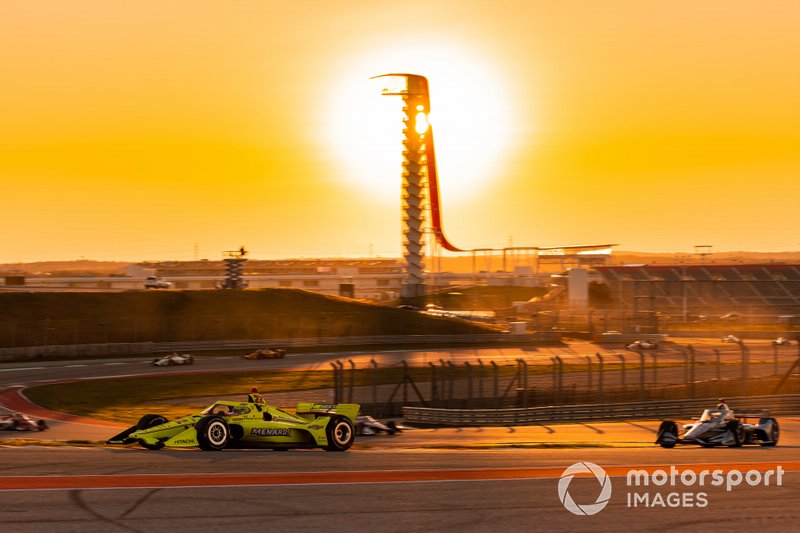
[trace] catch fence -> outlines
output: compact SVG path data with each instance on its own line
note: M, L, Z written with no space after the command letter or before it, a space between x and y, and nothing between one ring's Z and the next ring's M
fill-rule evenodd
M364 412L378 417L401 416L405 407L476 410L613 403L718 397L763 395L800 392L800 358L793 347L774 346L770 351L753 355L746 345L723 348L699 347L688 345L667 350L577 355L538 356L512 359L488 358L459 362L448 360L428 361L422 366L412 366L407 361L383 366L373 358L368 365L360 367L351 360L332 362L334 402L360 403Z

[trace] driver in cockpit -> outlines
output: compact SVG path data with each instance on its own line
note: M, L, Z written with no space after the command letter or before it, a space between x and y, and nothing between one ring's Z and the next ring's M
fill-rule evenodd
M719 417L720 421L726 421L730 420L734 418L733 412L727 404L725 398L720 398L716 407L716 409L720 412Z

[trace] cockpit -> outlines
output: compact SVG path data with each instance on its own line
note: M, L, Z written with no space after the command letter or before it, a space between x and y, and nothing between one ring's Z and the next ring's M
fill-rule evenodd
M251 411L249 407L245 405L240 405L232 406L227 404L217 403L202 411L201 414L205 416L208 415L231 416L238 416L246 414Z

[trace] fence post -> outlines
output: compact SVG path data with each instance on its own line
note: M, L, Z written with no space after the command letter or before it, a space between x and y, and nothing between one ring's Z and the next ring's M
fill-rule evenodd
M529 388L528 379L528 365L523 358L522 362L524 366L524 401L526 408L528 405L529 398L528 393L528 386Z
M621 366L621 385L624 389L626 386L626 360L624 356L625 355L619 354L617 355L620 360Z
M557 362L558 366L558 404L561 405L563 401L563 361L558 354L555 358Z
M695 371L696 355L694 349L690 347L690 380L689 387L690 397L694 400L696 396L695 379Z
M557 366L557 362L555 357L551 357L552 375L552 403L556 403L558 383Z
M586 356L587 364L587 390L591 393L593 387L592 372L592 360L590 356Z
M639 350L640 362L640 400L644 401L645 397L645 355L643 350Z
M522 378L520 382L519 382L522 389L522 407L527 409L528 405L528 365L522 358L517 359L518 367L521 373Z
M372 415L377 417L377 377L378 363L371 357L370 363L372 370Z
M410 380L408 369L408 364L406 360L402 360L401 363L403 366L403 405L407 405L408 403L407 389L409 378Z
M449 407L448 394L448 385L446 380L448 379L448 373L446 364L444 360L440 358L441 369L442 367L441 376L441 394L445 409Z
M348 403L353 403L353 396L356 368L355 364L352 359L348 360L350 367L350 375L348 395Z
M742 366L741 375L741 396L747 396L748 388L747 382L749 378L749 350L741 340L739 344L741 352L741 368Z
M499 395L499 368L495 361L490 362L493 368L493 378L494 396L496 405L499 409L501 401Z
M482 360L478 357L478 389L479 407L482 408L483 406L483 377L484 365Z
M772 344L773 352L773 375L778 375L778 345L774 343Z
M689 383L689 370L690 354L693 349L691 345L687 345L687 347L683 350L684 360L684 383Z
M472 365L467 361L463 364L465 365L467 380L467 395L466 408L470 409L472 406L473 386L472 379Z
M435 402L438 398L436 378L436 365L432 362L428 362L431 369L431 406L435 408Z
M604 361L602 355L599 353L595 353L598 360L598 397L599 403L603 403L604 399ZM624 357L623 359L623 366L624 364Z
M344 394L344 363L337 359L336 363L338 368L339 380L338 379L339 390L338 395L341 401L344 402L345 395Z
M715 348L713 351L714 351L716 358L716 380L719 381L721 380L721 355L719 350Z
M454 400L454 385L455 371L455 367L452 362L452 361L447 360L448 370L448 404Z
M333 380L334 398L333 403L336 404L340 403L339 398L339 388L338 379L339 381L338 372L338 367L335 362L331 362L330 364L333 369Z

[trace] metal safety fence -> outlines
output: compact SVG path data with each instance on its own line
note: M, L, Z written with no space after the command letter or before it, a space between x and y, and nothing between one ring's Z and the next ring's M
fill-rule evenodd
M363 411L376 416L401 416L405 407L456 410L474 410L617 403L731 396L747 397L800 391L800 358L791 347L774 347L769 351L752 354L747 346L739 345L726 349L689 346L648 352L600 353L592 355L563 355L514 358L491 356L471 361L437 360L413 365L404 360L396 364L382 365L374 358L366 365L349 360L332 362L334 402L360 403Z
M405 421L412 424L443 426L506 426L547 424L563 422L613 421L635 419L687 418L698 415L703 409L716 404L718 399L712 397L699 399L584 405L558 406L505 409L443 409L419 407L405 407L402 414ZM795 415L800 413L800 394L792 395L740 397L729 398L728 401L735 411L757 411L764 410L775 416Z

